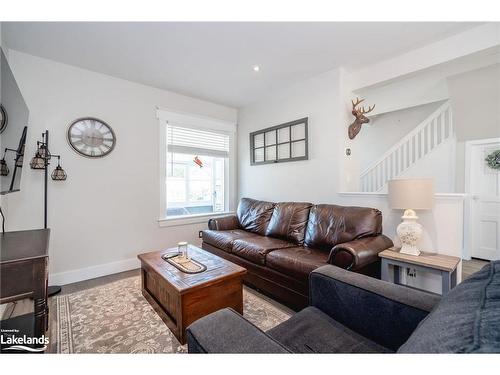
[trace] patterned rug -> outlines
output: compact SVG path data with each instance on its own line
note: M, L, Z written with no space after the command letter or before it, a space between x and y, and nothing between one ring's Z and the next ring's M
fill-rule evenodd
M53 351L59 353L186 353L188 346L180 344L142 295L139 277L131 277L98 287L71 294L56 297L55 303L57 318L56 328L52 336ZM253 323L263 330L267 330L288 319L292 312L285 307L250 289L244 287L244 316Z

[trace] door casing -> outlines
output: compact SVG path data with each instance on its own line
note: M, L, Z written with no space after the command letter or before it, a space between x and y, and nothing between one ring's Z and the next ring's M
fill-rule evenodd
M486 146L490 144L500 143L500 138L487 138L489 139L474 140L465 142L465 190L466 196L464 222L464 246L463 259L470 260L473 254L472 249L474 245L474 239L472 231L476 214L475 209L476 209L473 197L473 193L471 186L472 180L472 170L475 166L473 158L473 150L479 146Z

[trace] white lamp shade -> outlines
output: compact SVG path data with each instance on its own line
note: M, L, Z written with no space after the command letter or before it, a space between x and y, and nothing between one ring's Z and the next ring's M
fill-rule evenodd
M388 186L389 204L392 209L412 209L416 210L421 209L432 209L434 197L434 188L433 179L396 179L388 181Z

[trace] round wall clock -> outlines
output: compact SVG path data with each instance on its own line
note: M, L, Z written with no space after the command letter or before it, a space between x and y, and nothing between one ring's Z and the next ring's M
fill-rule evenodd
M0 134L4 131L7 126L8 120L7 113L4 107L0 103Z
M67 139L72 148L78 153L84 156L92 158L96 158L105 156L111 152L114 148L116 143L116 137L111 127L103 121L92 117L79 118L70 124L67 133Z

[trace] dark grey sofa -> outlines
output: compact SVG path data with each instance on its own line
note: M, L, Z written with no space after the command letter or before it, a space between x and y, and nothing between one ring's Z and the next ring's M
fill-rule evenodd
M229 309L220 310L193 323L187 330L188 349L190 353L395 353L500 353L500 260L491 263L455 288L442 299L436 295L385 282L330 265L322 266L310 274L310 305L273 329L263 332L234 311Z

